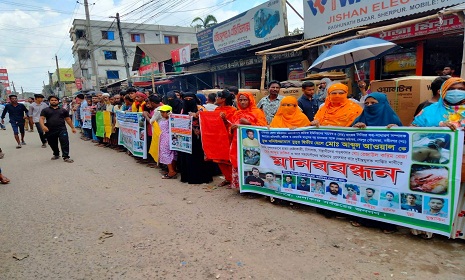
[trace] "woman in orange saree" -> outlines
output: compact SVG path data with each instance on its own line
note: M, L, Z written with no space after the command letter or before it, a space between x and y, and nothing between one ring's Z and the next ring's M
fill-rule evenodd
M263 111L256 107L256 103L252 93L248 92L238 92L237 99L238 109L232 117L231 122L232 124L230 128L232 136L232 141L230 149L230 159L232 166L232 175L231 188L239 188L238 160L237 157L237 131L236 129L238 125L266 126L267 123L265 115Z

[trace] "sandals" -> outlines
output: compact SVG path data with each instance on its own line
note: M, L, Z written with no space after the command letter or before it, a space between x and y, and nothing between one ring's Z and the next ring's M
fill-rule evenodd
M174 173L176 174L170 176L169 174L166 174L162 176L162 179L176 179L177 177L177 173Z
M50 159L53 160L57 160L61 157L57 156L54 156Z
M64 162L71 163L75 162L70 158L63 158Z
M16 148L17 149L19 149L23 147L21 145L17 145Z
M350 221L350 224L355 227L360 227L361 225L361 224L355 221Z
M230 181L226 180L223 180L218 186L218 187L222 187L227 186L231 184Z
M0 184L8 184L10 181L8 178L2 175L0 175Z

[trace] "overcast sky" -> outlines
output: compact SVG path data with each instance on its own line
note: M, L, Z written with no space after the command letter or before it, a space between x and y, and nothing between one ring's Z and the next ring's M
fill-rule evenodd
M55 63L55 55L57 55L60 68L70 68L73 63L73 59L71 51L72 44L68 33L74 18L85 19L83 0L78 2L71 0L0 0L0 68L8 68L10 82L14 82L18 92L22 86L24 91L33 92L38 92L42 90L43 82L48 83L47 71L54 72L56 68ZM174 6L169 13L158 10L148 9L140 9L134 12L130 12L143 4L147 3L146 8L155 0L89 0L91 19L113 21L109 17L114 15L118 12L122 15L130 13L120 19L124 22L141 22L149 20L145 23L168 25L189 26L194 18L198 16L203 18L209 14L214 15L219 22L226 20L238 14L261 4L266 1L232 0L157 0L158 3L168 3ZM303 27L303 22L288 6L289 31ZM289 0L290 4L303 16L303 0Z

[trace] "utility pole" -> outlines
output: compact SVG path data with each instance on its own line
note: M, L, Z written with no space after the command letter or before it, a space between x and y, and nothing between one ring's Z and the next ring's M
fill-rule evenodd
M122 48L125 66L127 78L128 86L131 87L132 87L132 83L129 70L128 57L128 55L124 45L124 40L120 24L120 20L119 13L116 13L117 26L119 34L121 44Z
M13 88L13 93L16 94L16 91L15 86L13 81L12 80L11 84Z
M57 96L60 97L61 86L61 82L59 68L58 62L57 55L55 55L56 65L57 70L55 71L57 71L58 85L58 91Z
M92 86L95 91L99 88L98 85L99 84L98 77L98 71L97 66L94 55L94 46L92 40L91 28L90 23L90 18L88 4L88 0L84 0L85 13L86 17L87 33L87 40L89 44L90 60L91 58L92 68L92 75L96 76L95 77L95 80L96 86Z
M24 93L22 85L21 87L21 93L23 96L24 98Z

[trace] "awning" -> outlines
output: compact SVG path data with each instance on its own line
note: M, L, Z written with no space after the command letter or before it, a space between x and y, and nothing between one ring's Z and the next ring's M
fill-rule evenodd
M107 88L109 87L121 85L121 83L127 81L127 77L126 79L122 79L114 82L112 83L107 84L100 87L101 88Z
M187 44L141 44L137 45L132 70L136 72L139 68L142 57L142 53L145 53L146 56L149 56L152 62L162 62L171 59L171 51L184 47L187 45L191 45L191 48L197 48L197 44L191 44L185 43Z
M136 81L138 82L133 82L133 86L142 87L147 87L152 86L152 82L150 81ZM168 84L174 83L172 81L168 80L162 80L160 81L155 81L154 84L155 86L159 85Z

